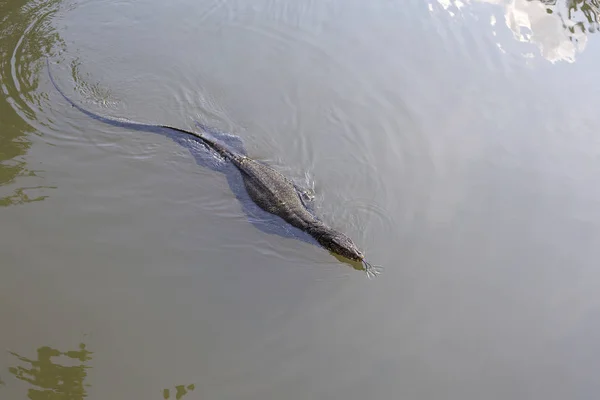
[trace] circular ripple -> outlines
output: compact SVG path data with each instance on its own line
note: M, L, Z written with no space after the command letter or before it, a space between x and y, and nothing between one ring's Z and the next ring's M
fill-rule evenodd
M328 107L320 109L309 105L310 89L291 82L279 97L287 112L273 117L286 120L286 127L291 133L292 159L283 156L275 135L250 136L246 141L251 157L257 152L302 186L315 188L315 207L324 220L344 231L353 232L357 242L368 248L378 235L390 235L409 220L426 195L428 175L431 171L431 149L414 116L414 111L396 90L389 90L376 82L352 63L345 61L317 34L324 25L310 22L311 9L304 10L297 20L290 22L288 12L275 13L273 19L252 24L257 12L249 8L242 13L234 12L229 5L226 22L219 21L229 32L238 31L240 37L260 44L261 55L301 57L300 61L319 66L319 72L300 71L310 75L311 82L323 82L322 91L333 100ZM124 135L122 129L81 123L87 116L77 114L78 110L55 106L66 102L48 85L48 94L32 91L16 98L14 104L24 119L48 127L47 139L55 144L93 145L102 150L136 160L154 158L165 143L152 135ZM187 121L183 129L194 126L189 114L200 116L203 122L209 119L222 125L235 126L224 107L204 90L201 79L180 74L176 65L169 73L139 78L157 82L156 92L170 93L168 110L174 110L173 121ZM74 100L102 115L128 115L132 113L117 110L128 106L84 72L86 63L77 59L52 64L54 75L67 93L73 93ZM32 23L17 45L11 58L15 92L22 93L22 88L42 76L43 60L26 58L20 50L32 31L50 30L48 20L53 10L40 6L39 18ZM303 115L315 112L325 124L324 135L337 144L332 150L318 136L310 135ZM221 215L229 215L223 203L207 201L207 207ZM208 19L222 4L218 3L203 17ZM94 134L83 133L86 126L93 126ZM187 157L186 150L177 151L177 157ZM37 65L37 76L27 65ZM335 77L337 83L329 85L327 79ZM170 124L172 121L140 121ZM171 158L171 168L180 168ZM72 132L81 132L77 137Z
M323 71L314 80L323 80L336 98L322 113L339 146L325 149L315 143L315 137L307 134L299 109L305 104L306 97L302 97L302 88L295 86L280 97L290 112L288 117L289 129L297 134L292 136L293 147L316 189L315 208L325 221L345 231L356 233L356 241L364 244L378 236L408 230L427 197L433 166L430 145L417 119L415 111L398 91L373 83L369 76L352 64L344 61L324 43L322 38L302 28L303 24L277 20L257 23L257 10L246 10L244 14L235 16L227 24L227 29L237 29L243 31L244 40L250 41L254 35L269 51L260 55L290 52L302 54L301 60L310 60ZM298 182L304 180L301 171L286 164L279 151L270 160ZM351 83L352 89L347 92L344 86L328 86L327 76L335 76L337 81ZM330 179L325 183L318 172L326 170ZM351 153L335 153L336 149L355 149ZM278 148L276 143L266 143L263 148ZM351 94L361 94L354 98ZM398 216L396 221L391 215Z

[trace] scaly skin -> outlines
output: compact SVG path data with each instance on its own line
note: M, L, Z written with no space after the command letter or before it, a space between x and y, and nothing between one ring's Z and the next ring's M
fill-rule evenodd
M153 124L146 124L120 119L104 117L93 113L83 108L75 103L65 95L55 82L50 71L49 63L47 59L48 71L52 83L57 90L71 105L90 117L109 124L132 129L155 128L164 128L187 134L199 139L206 145L234 164L241 173L247 191L250 197L261 209L278 216L291 225L311 235L325 248L335 253L354 261L362 262L369 277L377 275L378 271L367 262L363 254L348 236L333 229L315 217L306 207L299 192L291 181L273 168L244 155L235 153L215 141L210 139L202 134L168 126Z

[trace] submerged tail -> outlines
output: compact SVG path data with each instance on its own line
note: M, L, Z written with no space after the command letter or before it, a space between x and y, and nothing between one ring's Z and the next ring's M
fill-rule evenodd
M49 78L55 88L68 103L72 106L88 116L101 122L120 127L136 130L145 130L150 131L158 129L167 129L187 134L201 140L206 145L224 157L231 160L237 160L236 154L226 148L222 145L210 139L199 133L185 130L169 126L157 124L149 124L132 121L123 118L107 117L96 114L86 109L72 101L60 88L55 81L50 69L49 59L46 56L46 63L47 65Z

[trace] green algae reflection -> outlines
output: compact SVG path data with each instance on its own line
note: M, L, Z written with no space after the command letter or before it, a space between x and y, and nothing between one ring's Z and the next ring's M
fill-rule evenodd
M30 359L13 352L10 353L21 361L24 365L9 368L9 372L18 379L28 383L33 387L28 389L28 398L32 400L82 400L87 396L86 387L91 386L84 383L89 366L85 363L91 359L92 352L86 349L85 344L81 343L78 350L62 352L56 349L46 346L41 347L37 349L37 359ZM64 365L53 360L57 357L66 357L72 361L72 365Z
M194 384L191 384L186 386L184 385L179 385L175 386L176 393L175 394L175 400L179 400L192 391L196 388ZM163 398L166 400L171 399L171 392L169 388L163 390Z
M57 44L63 44L63 41L48 22L61 2L57 0L45 1L11 1L0 1L0 206L4 206L28 203L42 200L47 197L45 187L39 185L41 178L37 176L39 171L28 169L25 158L31 147L30 135L37 134L37 130L30 123L37 120L35 105L39 105L45 95L37 90L41 63L38 61Z
M33 359L13 352L9 353L19 360L21 365L8 368L9 372L16 378L31 385L27 392L27 397L31 400L82 400L88 396L86 389L92 385L85 383L87 372L91 367L87 364L92 358L93 353L87 349L85 344L81 343L78 350L63 352L48 346L43 346L37 349L37 358ZM186 385L177 385L172 388L165 388L162 392L162 398L166 400L172 399L180 400L195 389L195 383ZM0 387L6 384L0 377Z

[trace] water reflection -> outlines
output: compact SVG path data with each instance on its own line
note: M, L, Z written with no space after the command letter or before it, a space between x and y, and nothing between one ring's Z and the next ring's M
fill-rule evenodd
M48 197L47 195L30 196L28 193L31 190L52 188L47 186L33 186L31 187L19 188L15 189L13 193L7 196L0 197L0 206L5 206L21 204L40 201ZM31 173L27 176L35 176L35 174Z
M81 343L78 350L62 352L56 349L46 346L37 349L37 359L30 359L13 352L10 353L28 366L9 367L9 372L19 379L35 387L28 389L28 398L32 400L56 400L60 399L81 400L87 396L86 388L90 384L84 384L88 367L85 362L91 360L92 352L86 349L85 344ZM52 358L65 356L73 361L80 361L74 365L63 365L59 363L53 362Z
M36 131L27 121L35 120L36 114L31 107L40 101L41 95L35 91L38 85L37 60L55 44L62 42L57 33L46 23L47 18L58 6L59 0L30 2L14 0L0 2L0 116L0 188L7 186L6 191L0 191L0 206L22 204L42 200L48 196L42 193L46 188L39 185L39 178L36 171L29 170L23 158L31 147L31 142L27 137ZM19 187L13 189L13 186L19 178Z
M179 400L189 393L195 389L195 384L191 384L186 386L184 385L178 385L174 387L176 392L175 395L175 400ZM163 398L166 400L171 398L171 389L167 388L163 390Z
M37 359L31 359L13 352L9 352L22 363L27 364L8 368L9 372L16 378L33 386L28 389L28 398L32 400L81 400L88 396L86 389L92 385L83 382L87 377L87 370L91 367L87 364L92 358L93 352L89 351L84 343L80 343L79 349L75 350L62 352L49 346L43 346L37 349ZM163 389L162 395L165 400L173 398L179 400L195 390L195 384L186 384ZM61 362L57 361L56 357L67 357ZM0 378L0 387L5 386L5 382Z
M504 17L505 23L518 41L530 43L536 45L544 58L553 63L559 61L574 62L577 54L582 52L586 47L588 38L587 33L597 32L599 26L600 4L597 0L457 0L437 0L440 5L453 16L457 15L465 5L474 2L496 4L504 7ZM490 19L491 26L495 29L496 19L493 15ZM529 57L533 54L529 53L525 55ZM497 44L501 47L501 43Z

